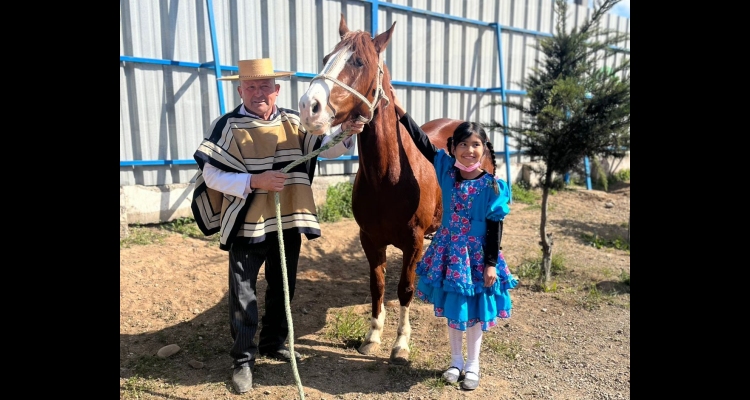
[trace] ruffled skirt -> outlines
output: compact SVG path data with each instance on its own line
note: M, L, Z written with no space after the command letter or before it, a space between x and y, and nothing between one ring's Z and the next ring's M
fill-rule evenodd
M497 281L490 287L484 287L484 268L483 237L451 235L446 228L441 228L436 234L422 259L417 266L416 273L419 278L415 295L423 301L433 304L435 316L446 318L449 327L463 331L479 322L483 332L496 325L498 319L508 319L511 315L512 303L509 291L517 285L517 280L510 272L500 250L498 255L497 272Z

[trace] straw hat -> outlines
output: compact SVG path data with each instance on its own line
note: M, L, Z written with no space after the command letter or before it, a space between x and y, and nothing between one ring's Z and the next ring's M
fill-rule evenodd
M287 72L283 71L279 72L274 72L270 58L261 58L263 59L244 60L240 60L238 64L240 74L218 78L218 80L253 80L275 78L286 77L294 74L294 72Z

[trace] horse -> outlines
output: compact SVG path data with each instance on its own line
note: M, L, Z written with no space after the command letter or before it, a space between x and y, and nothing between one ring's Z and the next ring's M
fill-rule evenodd
M340 42L323 59L323 70L312 79L308 88L299 101L300 121L308 132L319 134L350 119L358 119L366 123L358 138L359 166L352 190L352 211L359 228L359 240L369 264L371 303L372 309L369 329L357 351L365 356L379 352L386 313L384 301L387 246L392 245L402 251L402 264L397 291L400 307L397 337L391 348L390 359L393 364L408 364L410 350L409 345L411 330L409 319L409 308L415 292L416 266L423 253L424 240L438 229L442 218L442 198L434 167L420 152L400 122L390 99L391 75L381 56L390 41L395 25L373 38L369 32L349 30L342 13L339 25ZM424 124L425 131L436 146L443 148L460 120L440 119Z

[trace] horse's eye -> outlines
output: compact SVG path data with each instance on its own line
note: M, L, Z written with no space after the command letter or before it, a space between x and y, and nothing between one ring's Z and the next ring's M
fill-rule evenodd
M358 68L363 66L363 63L361 59L356 57L354 57L349 60L350 64L354 66L354 67L358 67Z
M331 54L327 55L323 58L323 65L326 65L329 59L330 55Z

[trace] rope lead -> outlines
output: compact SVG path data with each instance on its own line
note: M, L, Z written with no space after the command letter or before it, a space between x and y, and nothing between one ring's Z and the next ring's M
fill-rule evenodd
M294 348L294 333L290 305L288 282L283 235L280 205L279 192L275 192L275 204L278 236L281 259L281 263L283 283L286 318L288 323L289 333L288 339L289 341L289 349L291 356L291 361L293 372L298 388L301 400L305 399L303 387L298 373ZM295 161L280 170L286 174L292 168L303 162L317 156L320 152L324 151L340 142L347 136L346 132L342 130L340 133L324 146Z

